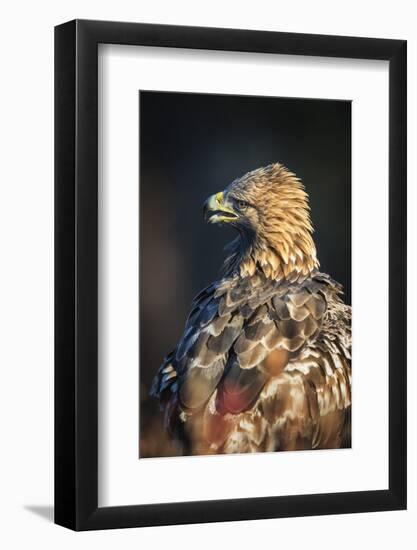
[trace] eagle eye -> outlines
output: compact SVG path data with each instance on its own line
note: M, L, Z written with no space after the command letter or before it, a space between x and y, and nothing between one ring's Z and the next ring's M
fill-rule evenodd
M249 206L249 205L246 201L240 200L238 202L238 206L241 211L245 211Z

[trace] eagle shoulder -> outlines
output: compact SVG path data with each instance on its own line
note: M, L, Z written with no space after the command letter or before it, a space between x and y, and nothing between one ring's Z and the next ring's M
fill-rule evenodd
M259 274L247 278L229 277L212 284L199 293L193 302L183 335L177 346L164 360L153 383L151 393L158 396L164 405L173 393L185 412L201 409L217 389L217 407L221 412L236 414L248 408L254 401L269 378L287 365L307 343L315 339L320 329L327 307L326 293L332 285L331 279L323 275L298 283L273 281Z

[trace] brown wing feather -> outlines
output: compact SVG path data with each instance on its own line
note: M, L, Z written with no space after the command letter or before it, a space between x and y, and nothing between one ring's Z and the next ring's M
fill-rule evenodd
M334 333L334 326L340 325L340 315L347 326L350 322L349 315L337 300L338 286L327 276L322 274L301 284L277 283L257 274L252 277L225 279L208 287L196 297L182 337L177 347L165 360L154 382L153 391L164 402L164 394L175 394L177 406L171 409L188 425L195 452L239 452L296 448L309 448L333 444L342 431L338 426L345 423L345 412L350 404L350 367L349 356L350 342Z
M260 393L256 405L236 422L233 430L223 444L220 452L241 452L236 449L236 442L240 441L242 446L253 451L310 449L319 448L336 448L350 446L351 388L350 341L350 308L341 303L333 293L327 296L328 309L319 333L315 339L307 343L297 355L293 356L280 374L269 379ZM259 437L259 418L263 418L263 436Z

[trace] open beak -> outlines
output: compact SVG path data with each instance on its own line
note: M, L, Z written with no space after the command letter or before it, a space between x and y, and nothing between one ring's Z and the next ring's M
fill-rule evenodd
M219 192L209 197L205 202L203 208L204 219L209 223L228 223L236 220L238 216L231 206L224 197L224 192Z

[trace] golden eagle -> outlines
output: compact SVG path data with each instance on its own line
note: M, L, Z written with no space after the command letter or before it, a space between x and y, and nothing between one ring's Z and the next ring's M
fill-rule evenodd
M200 292L194 299L184 332L175 349L167 355L154 380L150 393L159 398L164 414L166 430L181 444L183 454L236 453L346 447L350 445L351 373L351 307L343 303L341 285L319 270L309 212L308 197L300 180L283 165L276 163L250 172L232 182L225 190L210 197L204 205L204 216L209 223L230 224L239 234L227 247L229 253L224 266L224 276Z

